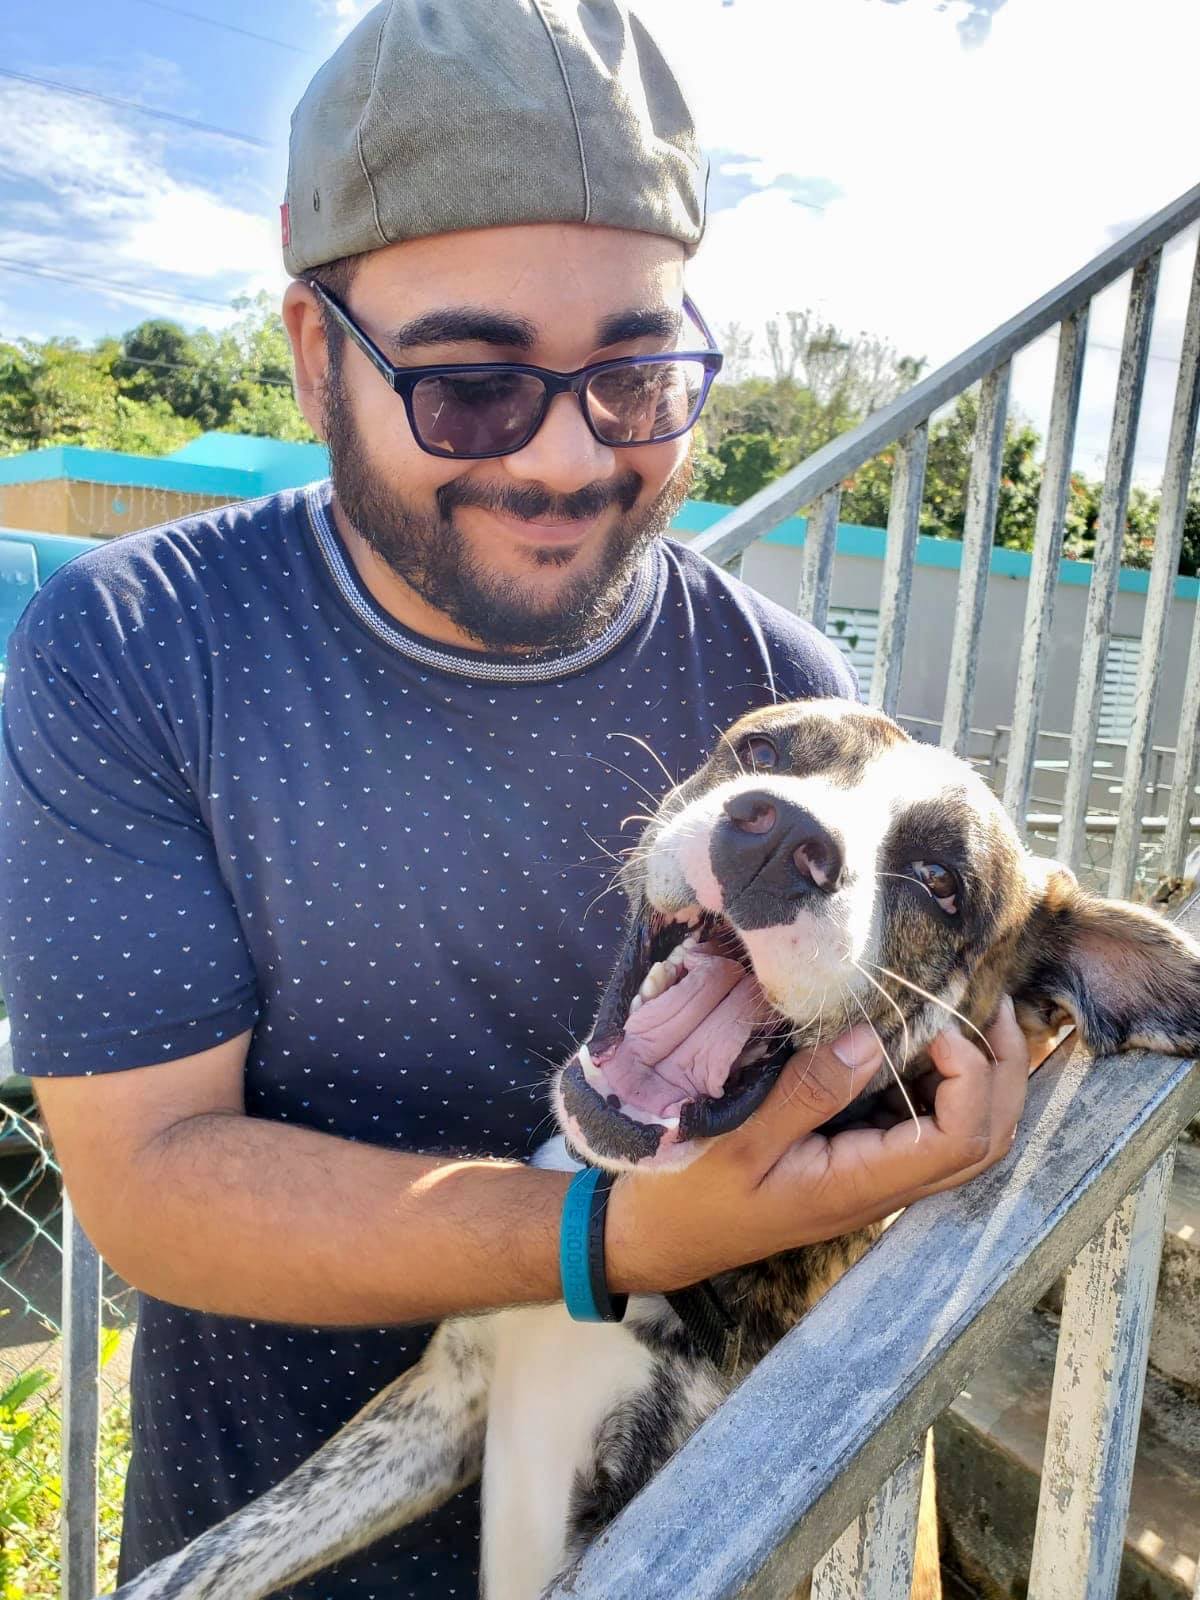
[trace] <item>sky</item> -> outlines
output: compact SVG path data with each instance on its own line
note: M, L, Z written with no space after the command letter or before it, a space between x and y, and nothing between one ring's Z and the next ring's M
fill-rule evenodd
M848 331L865 330L936 366L1032 300L1200 178L1195 156L1194 73L1200 54L1200 6L1182 0L787 0L640 0L638 6L687 89L712 166L709 230L688 282L712 326L751 329L765 361L764 322L789 309L809 308ZM147 316L171 316L189 327L227 322L232 297L285 286L277 239L290 111L314 70L369 5L358 0L117 0L0 0L0 338L115 335ZM1148 483L1161 471L1195 239L1191 233L1165 255L1136 473ZM1075 460L1085 471L1102 471L1124 315L1124 283L1096 302ZM1055 353L1050 335L1017 360L1014 405L1044 427Z

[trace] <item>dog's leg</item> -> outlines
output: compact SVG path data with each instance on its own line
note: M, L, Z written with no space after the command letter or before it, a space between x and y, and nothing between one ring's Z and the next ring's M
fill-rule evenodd
M941 1577L939 1536L937 1518L933 1431L926 1433L914 1556L913 1577L909 1600L943 1600ZM802 1581L789 1600L812 1600L812 1575Z
M930 1429L926 1435L924 1461L921 1487L911 1600L942 1600L939 1534L937 1516L933 1433Z
M419 1364L379 1394L321 1449L279 1485L116 1591L119 1600L256 1600L342 1558L384 1534L428 1514L480 1474L492 1362L492 1319L484 1317L447 1322L438 1329Z

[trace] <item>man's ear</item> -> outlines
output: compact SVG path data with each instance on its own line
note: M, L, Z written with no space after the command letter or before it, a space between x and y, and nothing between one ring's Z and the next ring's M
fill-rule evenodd
M1073 1020L1089 1050L1100 1056L1135 1047L1183 1056L1200 1055L1200 945L1155 913L1128 903L1101 899L1082 890L1068 870L1052 863L1036 887L1038 899L1022 937L1011 987L1023 1025L1042 1032Z

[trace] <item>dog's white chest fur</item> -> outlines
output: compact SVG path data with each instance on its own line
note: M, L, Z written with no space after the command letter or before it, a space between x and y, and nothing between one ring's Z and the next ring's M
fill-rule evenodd
M618 1400L639 1391L649 1380L653 1361L643 1346L621 1325L575 1323L561 1304L507 1310L494 1317L494 1361L483 1468L482 1586L488 1600L529 1600L540 1593L563 1568L570 1498L576 1475L591 1457L596 1430ZM578 1170L559 1136L548 1141L534 1153L533 1166L565 1171Z
M564 1534L569 1524L568 1507L577 1472L591 1459L596 1430L620 1399L638 1392L649 1381L653 1361L642 1345L620 1326L572 1322L562 1305L505 1311L496 1317L494 1369L490 1395L483 1477L483 1568L487 1600L528 1600L540 1594L565 1564Z

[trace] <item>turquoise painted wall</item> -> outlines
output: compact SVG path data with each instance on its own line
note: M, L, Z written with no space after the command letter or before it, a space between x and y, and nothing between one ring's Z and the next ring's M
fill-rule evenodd
M837 552L841 555L883 560L887 533L880 528L844 523L838 529ZM961 566L962 548L960 541L919 536L916 559L918 565L956 569ZM715 525L730 508L705 502L687 501L674 520L673 528L691 533L702 533ZM992 574L1027 580L1033 563L1030 556L1023 552L994 548L989 568ZM793 516L764 536L763 543L797 547L805 543L807 518ZM1060 583L1088 587L1091 581L1092 563L1064 559L1060 562L1059 579ZM1145 570L1122 568L1120 575L1121 590L1146 594L1150 575ZM1200 597L1200 578L1178 577L1175 588L1176 598L1194 600Z

